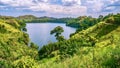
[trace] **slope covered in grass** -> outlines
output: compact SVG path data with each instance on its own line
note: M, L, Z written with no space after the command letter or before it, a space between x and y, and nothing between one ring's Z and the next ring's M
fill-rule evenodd
M37 48L33 43L28 46L29 44L29 37L26 33L22 31L25 26L26 25L19 20L8 18L4 19L6 20L0 19L0 68L120 68L120 14L116 14L118 15L112 15L106 16L102 22L98 23L95 25L84 30L76 32L69 40L60 41L55 43L49 43L49 44L42 47L39 51L38 53Z
M51 61L45 61L47 62L43 63L43 67L49 67L54 68L58 67L67 68L119 68L120 66L120 33L120 25L118 23L120 22L114 23L107 23L103 21L85 30L83 30L79 32L74 35L68 40L55 43L51 43L43 47L39 52L40 58L44 60L45 57L50 59L51 58L52 58ZM59 62L54 62L57 60L63 60ZM119 16L118 19L120 18Z
M25 33L21 31L22 27L23 26L19 24L22 24L14 19L8 19L10 20L6 19L8 20L0 20L0 68L6 68L17 67L18 64L18 67L20 62L21 62L25 65L26 64L30 65L31 64L36 64L33 62L25 63L24 62L26 62L24 58L24 61L23 63L21 59L23 58L29 57L28 59L32 60L35 61L34 60L37 56L37 50L32 48L28 47L29 42L29 38L28 34Z

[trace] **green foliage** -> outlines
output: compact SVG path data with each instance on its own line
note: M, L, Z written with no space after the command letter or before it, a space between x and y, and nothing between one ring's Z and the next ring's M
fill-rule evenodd
M104 25L104 27L102 27L96 37L98 37L98 38L105 35L109 34L109 33L119 27L117 26L119 25L115 25L107 24L109 25ZM107 29L107 30L106 31L106 29Z
M60 26L55 27L53 30L51 30L50 34L54 34L55 32L55 36L59 36L62 32L64 32L63 28Z
M43 60L45 59L43 58L47 58L52 60L53 57L54 59L55 60L52 62L49 61L44 63L45 64L50 64L53 66L50 66L52 68L57 67L61 66L60 67L64 68L68 67L89 68L118 68L120 67L119 60L119 53L120 45L119 47L120 36L119 38L120 32L120 26L117 24L118 22L111 24L104 22L101 22L85 30L80 31L72 36L69 40L62 41L54 43L51 43L42 47L39 51L39 55L42 61ZM104 17L101 16L99 19L101 19L103 21ZM50 67L48 66L50 65L46 65L42 67ZM55 61L59 61L57 62L53 62ZM111 14L110 16L112 16Z
M50 34L55 34L56 39L59 41L63 41L64 39L63 35L62 37L61 34L63 32L64 32L63 28L60 26L55 27L53 30L51 30Z
M80 27L79 20L80 19L73 18L69 20L66 22L67 27L68 26L75 27L77 28Z
M26 45L30 44L29 43L29 38L28 34L24 33L23 34L23 40Z
M78 30L82 29L80 30L85 29L96 24L97 23L98 23L97 19L95 18L93 18L89 16L88 17L86 16L79 16L81 17L70 19L72 20L68 20L66 24L69 26L75 27L80 29Z
M110 18L107 18L105 22L108 23L115 23L114 20L114 18L112 17L108 17Z
M90 16L86 17L88 16L79 16L81 17L70 19L72 20L68 20L66 23L68 27L69 26L77 28L76 32L70 35L70 37L79 32L80 31L84 30L96 24L102 20L102 18L98 18L97 20L97 18L93 18Z
M90 47L94 45L95 45L96 39L92 37L86 36L88 37L85 37L81 36L81 38L77 37L78 39L73 38L75 39L66 40L55 43L51 43L47 45L42 47L39 51L40 58L48 57L53 54L52 53L52 52L57 51L57 55L60 55L60 58L63 59L65 57L69 57L74 55L80 47L85 46L89 46ZM52 57L54 57L53 55Z
M43 22L41 23L45 22L43 23L49 22L51 22L54 23L52 22L57 23L55 22L60 23L65 23L66 21L72 19L70 18L58 18L46 17L47 16L41 17L36 17L32 15L23 15L25 16L20 16L16 18L18 19L28 23L38 23Z
M21 31L21 30L23 26L24 25L20 25L20 22L17 22L17 20L13 18L11 19L12 18L7 19L9 18L4 18L8 20L0 20L0 68L13 68L13 67L12 63L17 60L18 60L23 56L29 56L33 59L37 59L38 56L37 49L30 48L28 45L29 43L29 38L28 34L25 33Z
M30 46L31 48L38 49L40 47L38 46L32 42L31 42Z
M18 60L14 61L13 63L13 67L16 68L39 68L39 66L37 62L35 60L28 56L25 56L24 58L24 56Z
M23 28L22 30L26 32L27 32L27 28Z
M72 35L70 39L66 40L62 40L63 39L63 35L62 37L61 34L64 30L63 31L60 27L59 30L56 26L55 30L53 30L51 34L55 34L60 39L63 41L59 41L54 43L50 43L44 46L38 51L37 52L38 47L33 43L32 42L28 47L29 41L30 43L28 34L25 33L21 31L24 27L25 29L25 24L23 20L19 21L21 20L14 19L13 17L2 17L0 16L1 20L0 18L0 68L45 68L120 68L120 28L119 23L120 15L119 13L115 15L111 14L104 16L104 17L100 15L98 19L95 19L89 16L89 17L84 16L82 17L78 17L75 21L77 20L82 29L79 29L83 31L79 31ZM99 23L96 23L100 21L103 21ZM110 21L108 20L112 20L112 22ZM94 27L93 25L94 22Z
M5 33L6 31L5 26L0 24L0 31L1 33Z
M113 23L117 24L120 24L120 18L119 20L120 15L116 16L112 16L106 19L105 20L106 24L107 23L115 24Z
M3 60L0 60L0 67L3 68L12 68L12 65L10 63Z

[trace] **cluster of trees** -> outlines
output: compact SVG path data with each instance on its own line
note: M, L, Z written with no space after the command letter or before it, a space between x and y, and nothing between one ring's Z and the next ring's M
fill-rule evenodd
M17 29L25 31L27 31L26 26L26 24L24 20L18 20L17 18L9 16L0 16L0 20L3 21L3 22L8 24L16 28Z
M87 46L91 47L94 46L97 40L97 39L91 36L87 35L85 37L83 36L78 36L77 39L73 38L69 39L70 40L66 40L63 38L65 37L60 34L64 31L62 27L60 26L55 27L53 30L51 30L50 34L55 34L56 39L59 41L55 43L49 43L49 44L42 47L39 51L40 59L45 58L49 58L57 56L55 55L60 55L58 59L63 59L63 58L72 56L76 53L79 48L83 46ZM57 53L54 53L55 52Z
M119 13L115 15L113 14L109 14L109 15L104 17L104 21L107 23L116 24L120 24L120 14Z
M61 41L66 40L63 38L65 37L60 34L65 31L63 29L61 26L58 26L56 27L52 30L51 30L50 34L55 34L56 40Z
M120 24L119 21L120 23L120 19L118 18L120 18L120 14L119 13L115 14L109 14L105 16L101 15L100 14L98 18L93 18L90 16L86 17L88 16L81 16L77 18L73 18L73 19L67 21L66 24L66 25L71 26L77 28L76 32L71 34L70 36L71 36L79 32L80 31L84 30L100 22L104 22L113 24Z
M81 16L77 18L74 18L70 20L67 21L66 25L78 28L83 29L85 29L99 22L97 18L93 18L90 16Z

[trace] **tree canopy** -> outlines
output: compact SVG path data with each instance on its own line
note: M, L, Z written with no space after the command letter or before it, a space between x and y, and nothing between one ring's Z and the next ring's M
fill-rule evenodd
M63 40L65 38L61 35L62 33L63 32L64 32L63 28L60 26L55 27L53 30L51 30L50 34L53 35L51 34L55 34L56 39L59 41Z

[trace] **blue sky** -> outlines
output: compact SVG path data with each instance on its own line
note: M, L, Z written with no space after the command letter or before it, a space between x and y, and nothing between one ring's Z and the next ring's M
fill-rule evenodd
M103 15L105 15L109 13L119 13L120 11L120 0L0 0L0 15L14 16L25 15L29 15L31 14L39 17L42 16L59 17L76 17L85 15L89 16L90 15L96 17L102 14Z

